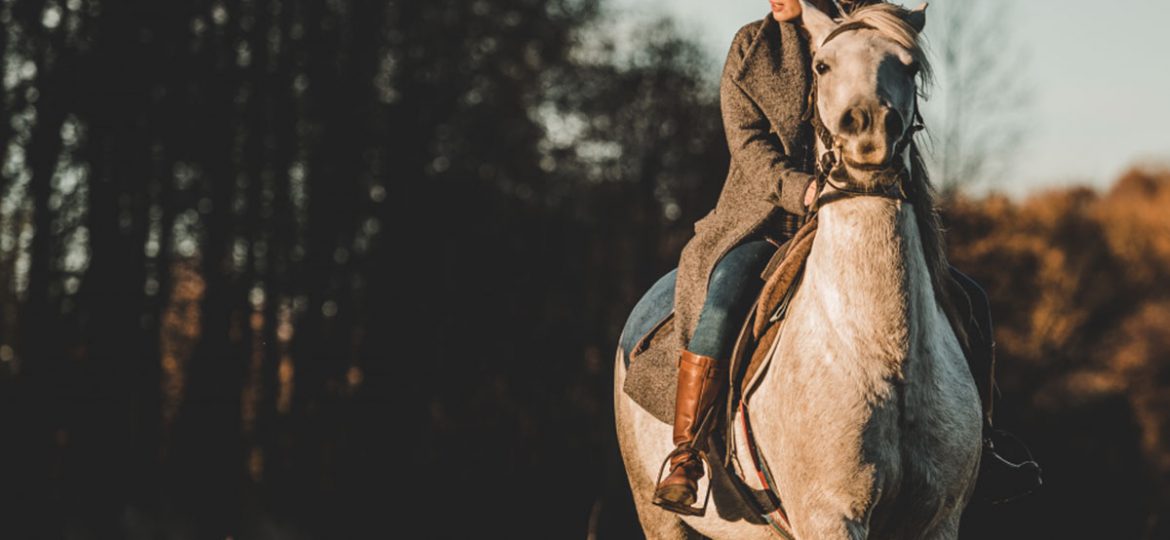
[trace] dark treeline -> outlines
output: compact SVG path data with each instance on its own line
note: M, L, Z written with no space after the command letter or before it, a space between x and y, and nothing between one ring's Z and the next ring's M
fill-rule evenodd
M711 203L725 162L713 94L700 75L702 56L663 23L637 33L634 56L621 62L599 24L600 8L594 0L421 1L191 0L181 2L16 0L0 4L3 28L2 219L0 355L2 527L16 537L378 537L407 516L437 536L505 527L521 535L579 533L615 481L607 399L610 351L623 316L645 283L668 267L696 214ZM551 478L570 489L546 496Z
M666 23L646 24L618 37L598 0L189 0L166 2L95 0L10 0L0 3L2 75L0 152L0 538L202 538L577 537L628 538L638 534L613 435L610 376L613 350L626 313L647 285L674 265L694 221L714 204L728 162L708 60ZM1034 211L992 201L962 203L952 213L956 260L990 285L1000 318L1005 422L1042 440L1036 449L1054 465L1053 489L1023 506L977 517L998 538L1090 532L1134 539L1165 526L1167 473L1155 369L1140 370L1164 353L1155 329L1164 304L1138 309L1088 293L1085 315L1072 321L1024 313L1075 313L1054 299L1081 290L1057 273L1042 283L1016 278L1055 256L1026 251L1045 245L1064 245L1090 262L1096 285L1125 274L1125 241L1053 244L1051 238L1105 239L1106 226L1085 216L1085 204L1039 220L1012 259L982 243L997 235L1012 239L1011 218ZM1151 348L1127 351L1121 375L1106 370L1108 352L1072 353L1098 342L1128 343L1127 331ZM1072 520L1049 527L1069 507L1091 518L1097 529ZM1130 280L1127 291L1156 290L1162 266L1153 265L1145 290ZM1003 527L1005 519L1026 521L1022 529Z

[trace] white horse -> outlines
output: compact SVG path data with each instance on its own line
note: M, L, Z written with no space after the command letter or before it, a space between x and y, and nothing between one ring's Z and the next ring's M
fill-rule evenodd
M792 299L782 332L749 394L752 428L797 540L882 538L901 539L952 539L958 536L959 519L974 487L981 451L981 412L976 387L947 314L946 265L925 169L911 141L917 110L917 79L929 77L929 68L917 38L925 23L925 5L911 11L882 4L860 9L838 22L804 3L804 22L810 33L817 87L816 112L826 131L818 142L818 156L829 152L842 164L821 195L817 232L800 287ZM673 448L670 426L654 418L622 392L626 371L619 347L614 389L618 438L641 522L648 538L776 538L739 498L718 466L699 483L700 503L709 484L713 488L705 516L681 516L650 504L661 461ZM735 460L748 471L741 417L736 414L733 427L740 451ZM746 475L755 489L764 487L753 472ZM907 197L892 196L900 188Z

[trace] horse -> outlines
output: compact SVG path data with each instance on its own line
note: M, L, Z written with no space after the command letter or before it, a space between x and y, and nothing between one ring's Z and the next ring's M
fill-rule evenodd
M809 31L814 75L812 104L819 162L837 164L825 178L817 203L818 226L799 287L791 297L781 331L744 398L750 401L750 421L760 461L766 464L789 523L782 535L800 539L956 539L960 518L974 488L981 455L981 414L976 386L966 364L943 280L947 269L929 178L913 140L920 88L929 83L929 64L917 37L925 24L925 4L911 11L884 3L859 9L836 21L804 2L804 24ZM774 532L735 489L724 467L712 466L699 484L699 498L710 506L703 515L679 515L650 503L663 457L672 451L671 426L656 419L622 392L626 368L619 345L614 376L614 412L619 445L641 524L648 538L774 538ZM731 412L727 433L740 449L747 447L742 409ZM757 475L742 475L752 489L770 488ZM746 459L740 450L732 459L742 466Z

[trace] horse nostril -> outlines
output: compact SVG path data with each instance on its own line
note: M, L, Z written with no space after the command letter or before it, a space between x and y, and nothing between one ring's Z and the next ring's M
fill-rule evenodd
M870 116L868 111L861 107L851 107L843 116L840 122L839 131L844 134L855 134L867 130L870 124Z
M854 126L854 117L852 111L848 111L842 118L840 123L840 127L839 131L843 133L852 133Z

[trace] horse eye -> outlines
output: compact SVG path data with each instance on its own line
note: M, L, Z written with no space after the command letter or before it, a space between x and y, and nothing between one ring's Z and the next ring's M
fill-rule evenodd
M819 62L815 65L815 69L818 74L822 75L829 71L830 67L824 62Z

